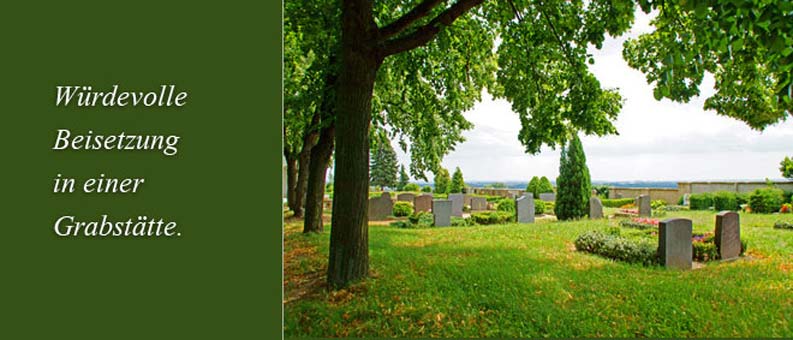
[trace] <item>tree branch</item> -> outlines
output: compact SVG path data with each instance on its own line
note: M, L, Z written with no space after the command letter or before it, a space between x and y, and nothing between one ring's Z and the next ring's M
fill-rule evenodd
M389 40L384 43L380 50L381 58L407 51L426 44L434 38L440 30L442 26L449 26L458 18L473 8L483 3L485 0L458 0L457 2L434 18L427 24L418 28L413 32L405 37Z
M403 31L416 21L428 15L434 7L447 0L425 0L410 11L406 13L396 20L380 29L380 35L382 39L386 39Z

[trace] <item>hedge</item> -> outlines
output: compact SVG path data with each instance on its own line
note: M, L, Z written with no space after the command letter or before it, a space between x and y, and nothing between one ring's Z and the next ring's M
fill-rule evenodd
M654 265L659 263L657 252L657 244L647 240L626 238L618 235L609 234L599 231L589 231L580 235L574 242L575 246L577 250L595 254L616 260L632 263L637 263L645 265Z
M709 210L713 205L713 195L710 193L699 193L697 194L691 194L689 197L689 206L691 210Z
M604 199L601 201L604 207L617 208L627 204L634 203L636 199L632 198L621 198L619 199Z
M483 225L502 224L508 223L513 221L515 215L512 213L504 211L491 211L489 212L483 212L475 213L471 215L471 219L474 223Z

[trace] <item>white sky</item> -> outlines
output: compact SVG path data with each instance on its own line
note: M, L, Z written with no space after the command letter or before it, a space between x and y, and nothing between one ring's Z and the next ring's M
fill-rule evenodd
M790 143L793 139L793 123L785 122L769 127L762 133L752 130L742 122L702 109L704 100L713 93L713 78L707 74L700 89L702 95L686 104L675 103L668 100L656 101L642 73L629 67L621 55L623 41L650 30L649 16L637 10L636 21L631 31L619 38L607 38L601 50L590 48L596 62L590 69L605 88L618 88L625 101L615 125L620 134L605 137L581 136L592 180L624 181L637 180L700 180L780 178L779 163L785 156L793 153ZM459 165L466 180L487 181L527 181L533 176L547 176L554 181L558 173L559 151L546 148L537 155L526 155L517 138L520 124L517 114L512 112L509 103L503 100L494 100L486 93L483 100L463 115L474 124L474 129L464 132L466 140L444 158L443 166L451 171ZM400 164L409 164L409 157L396 147Z

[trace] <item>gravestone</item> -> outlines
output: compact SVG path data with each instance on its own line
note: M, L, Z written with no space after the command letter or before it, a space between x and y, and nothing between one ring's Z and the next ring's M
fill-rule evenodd
M451 218L453 201L449 200L432 200L432 209L434 220L434 225L438 227L449 226L451 225Z
M414 203L414 212L416 213L423 212L427 212L431 210L432 206L432 201L433 197L432 194L423 194L415 198Z
M551 192L549 193L540 193L539 195L539 199L543 201L555 201L555 193Z
M469 194L464 194L463 202L464 205L473 206L472 202L473 196Z
M719 255L722 260L727 260L737 258L740 254L741 249L739 216L736 212L728 211L722 211L716 215L715 242Z
M689 202L690 196L690 194L684 194L683 197L683 205L688 206L690 201Z
M672 218L664 220L659 223L659 242L658 253L660 257L661 264L667 267L679 269L690 270L692 266L693 249L692 242L692 220L681 218Z
M415 197L416 197L415 194L409 193L402 193L397 196L397 201L403 201L407 202L414 203Z
M636 205L638 209L639 216L642 217L651 217L651 205L650 196L648 195L640 195L640 196L636 198Z
M393 202L389 193L385 191L380 197L374 198L369 198L368 211L368 219L372 221L385 220L387 216L393 215Z
M471 200L471 209L472 211L476 211L487 210L487 202L486 198L482 197L472 197Z
M589 218L592 219L598 219L603 218L603 208L601 200L597 197L591 197L589 201Z
M534 217L535 212L534 199L532 195L525 195L515 199L516 207L517 223L533 223L535 216Z
M452 203L451 210L451 215L453 216L462 217L464 199L463 194L459 193L455 193L453 194L448 194L448 201L449 199Z

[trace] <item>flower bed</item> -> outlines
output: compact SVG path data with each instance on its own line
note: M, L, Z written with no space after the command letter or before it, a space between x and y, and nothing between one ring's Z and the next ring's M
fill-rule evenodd
M620 221L620 226L625 227L637 229L651 229L658 228L659 220L651 218L633 218L629 220L624 220Z

